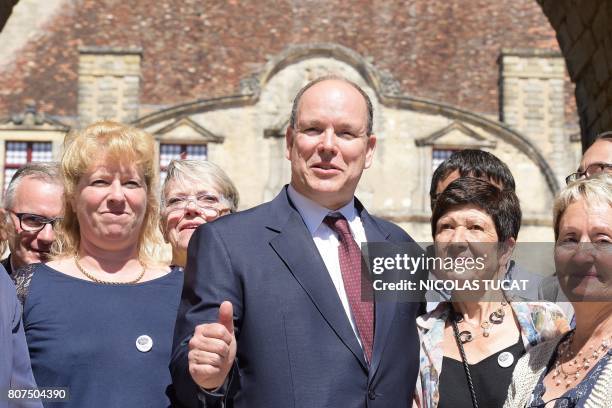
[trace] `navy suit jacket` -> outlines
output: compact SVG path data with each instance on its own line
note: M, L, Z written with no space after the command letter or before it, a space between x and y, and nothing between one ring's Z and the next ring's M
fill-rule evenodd
M36 388L31 368L29 354L21 318L22 317L21 306L16 296L15 286L2 266L0 266L0 392L5 395L0 395L0 408L11 407L43 407L39 401L33 402L18 401L8 402L6 392L10 389Z
M189 245L185 280L175 333L171 371L178 398L184 406L195 407L201 404L195 396L199 392L208 407L221 406L222 397L200 392L189 374L187 357L189 340L197 324L217 322L219 305L226 299L233 304L237 349L237 357L225 395L236 407L307 408L359 408L363 407L398 408L411 407L418 366L419 344L415 321L418 303L377 302L375 308L375 333L371 366L367 363L324 263L302 218L290 201L285 188L273 201L200 227L194 234ZM369 242L412 242L411 238L398 226L369 215L358 202L357 207Z

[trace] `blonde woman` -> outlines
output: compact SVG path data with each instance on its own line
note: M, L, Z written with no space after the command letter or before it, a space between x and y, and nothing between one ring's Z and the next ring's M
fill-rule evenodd
M543 343L535 347L519 360L515 369L504 408L543 407L547 408L584 407L608 408L612 406L612 177L604 175L594 178L575 181L560 192L554 203L555 261L557 275L561 289L571 302L575 312L575 329L566 334Z
M168 364L171 351L173 328L182 286L182 272L156 262L152 252L160 242L158 226L157 175L153 138L144 131L113 122L99 122L66 137L61 167L65 190L64 218L60 224L53 260L46 264L36 264L19 270L17 280L24 308L24 322L35 378L39 387L68 387L69 398L61 407L165 407L171 404L165 390L170 383Z

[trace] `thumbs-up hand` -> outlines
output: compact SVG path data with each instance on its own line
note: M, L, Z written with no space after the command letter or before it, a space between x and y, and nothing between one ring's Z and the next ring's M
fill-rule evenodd
M196 326L193 336L189 342L189 350L188 357L190 374L197 385L205 389L212 390L220 387L224 382L234 362L237 347L234 333L233 316L233 305L228 301L224 301L219 308L218 323L203 324Z

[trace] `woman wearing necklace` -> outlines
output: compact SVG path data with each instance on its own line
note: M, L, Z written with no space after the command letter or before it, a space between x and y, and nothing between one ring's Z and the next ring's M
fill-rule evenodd
M467 177L455 180L440 194L433 211L431 223L437 257L462 261L462 265L472 264L470 272L457 268L445 277L456 281L463 287L463 282L470 282L471 289L453 291L450 302L440 303L437 308L417 319L421 343L420 371L415 394L415 405L428 408L495 408L503 405L514 365L525 350L542 341L553 337L569 328L561 310L554 304L509 301L502 291L484 290L484 280L503 279L520 227L521 213L519 202L514 192L500 189L483 180Z
M541 344L529 351L517 364L504 408L540 407L553 408L592 407L607 408L612 407L612 177L604 175L594 178L575 181L560 192L554 203L555 263L560 286L574 307L576 327L573 331Z
M46 264L36 264L19 270L16 278L24 308L24 325L36 381L39 387L66 387L70 398L65 402L45 402L45 406L74 407L166 407L171 404L166 390L171 382L168 367L171 351L173 330L182 284L182 273L158 262L154 251L160 243L157 191L158 182L153 137L143 131L113 122L99 122L66 137L61 164L61 171L65 187L64 217L60 225L53 260Z

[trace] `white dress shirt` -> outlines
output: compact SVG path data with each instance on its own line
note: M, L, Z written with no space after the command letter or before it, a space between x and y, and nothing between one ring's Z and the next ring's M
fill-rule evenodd
M361 346L361 341L351 312L349 303L344 286L339 262L338 251L339 241L334 231L326 225L323 221L326 216L333 213L341 213L347 220L354 239L359 246L363 243L367 242L364 228L360 218L356 211L353 198L348 204L337 210L332 211L322 206L300 194L290 185L288 188L288 193L291 200L297 209L305 223L322 258L340 299L357 339Z

